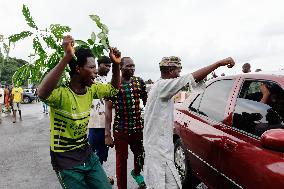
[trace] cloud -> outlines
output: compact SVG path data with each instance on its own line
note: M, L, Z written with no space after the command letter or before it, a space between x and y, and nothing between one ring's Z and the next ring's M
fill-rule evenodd
M283 27L284 13L282 9L284 2L277 0L268 1L262 0L220 0L216 1L208 0L154 0L135 1L127 0L101 0L69 1L65 0L31 1L21 1L28 5L37 24L42 27L46 27L53 23L65 24L72 28L71 34L76 38L87 39L95 28L95 24L89 19L88 14L98 14L110 30L110 40L112 45L116 46L121 50L123 55L132 57L136 64L136 74L141 76L145 79L151 78L155 80L160 76L158 64L162 57L174 55L181 57L183 62L183 73L191 72L225 57L232 56L237 62L236 68L231 69L221 68L217 73L235 74L241 72L241 65L245 62L251 62L253 71L255 67L264 70L280 69L284 67L282 61L284 57L284 42ZM1 9L0 15L2 27L0 33L6 35L18 32L28 28L21 13L22 4L15 0L1 0L0 5ZM26 58L32 50L30 42L24 41L17 44L11 55ZM274 67L270 66L273 61Z

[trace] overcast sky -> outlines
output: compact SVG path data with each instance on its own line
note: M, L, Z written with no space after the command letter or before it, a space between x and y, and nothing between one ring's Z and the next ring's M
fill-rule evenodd
M284 67L284 0L278 0L152 0L82 0L78 1L62 0L0 0L0 19L1 23L0 34L7 36L29 29L21 12L23 3L28 6L36 24L40 28L45 28L55 23L71 26L71 34L76 39L88 39L96 24L87 15L94 14L100 15L101 19L110 29L109 37L112 46L117 46L121 51L123 56L131 56L136 64L136 74L146 80L150 78L154 80L160 78L158 64L163 56L179 56L182 60L183 74L190 72L226 57L230 56L234 58L237 64L233 69L222 68L216 71L219 76L223 71L226 75L240 73L242 64L248 61L252 66L252 70L259 68L266 71L279 70ZM11 50L10 56L29 60L28 55L34 51L29 40L24 40L16 44L15 48Z

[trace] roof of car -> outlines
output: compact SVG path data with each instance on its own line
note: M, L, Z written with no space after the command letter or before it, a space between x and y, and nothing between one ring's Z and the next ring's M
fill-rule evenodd
M267 79L278 77L282 78L281 79L281 81L284 75L284 71L280 70L282 71L268 72L257 72L245 73L234 75L222 76L212 79L208 81L207 80L207 84L212 82L213 81L221 79L230 79L239 77L246 78Z
M261 75L265 76L263 75L270 76L284 76L284 71L280 70L281 71L272 71L274 72L270 71L265 72L267 71L255 72L254 72L243 74L238 74L244 77L250 76L249 77L253 76L257 76Z
M262 72L257 72L259 73L268 74L275 75L284 76L284 70L280 70L276 71L272 72L273 71L265 72L266 71Z

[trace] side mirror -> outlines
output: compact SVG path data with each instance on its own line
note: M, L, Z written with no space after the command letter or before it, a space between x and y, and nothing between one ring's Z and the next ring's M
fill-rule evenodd
M266 148L277 151L284 152L284 129L272 129L265 132L261 135L261 145L265 148Z

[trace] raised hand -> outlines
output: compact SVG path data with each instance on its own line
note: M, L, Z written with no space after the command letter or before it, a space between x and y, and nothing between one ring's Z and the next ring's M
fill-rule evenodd
M234 60L230 57L223 59L219 61L218 62L219 66L227 66L228 68L232 68L235 64Z
M121 55L120 51L116 48L110 48L110 51L109 56L111 59L113 63L120 64L121 60Z
M74 42L74 41L73 37L69 35L68 35L63 38L63 42L62 44L65 54L65 56L72 57L76 56L75 55Z

